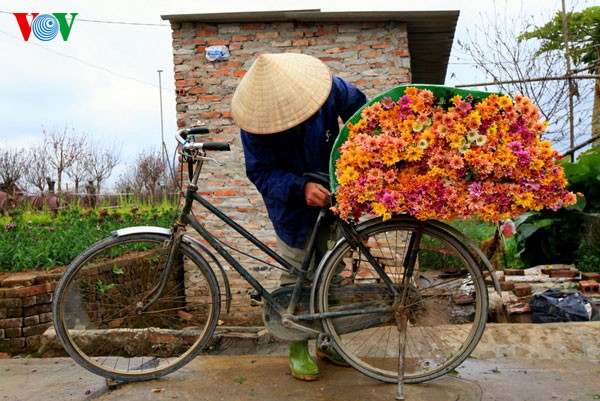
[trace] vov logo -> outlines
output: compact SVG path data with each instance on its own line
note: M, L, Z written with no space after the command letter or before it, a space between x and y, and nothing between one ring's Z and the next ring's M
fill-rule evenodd
M68 40L75 18L79 13L70 13L71 19L69 23L67 20L67 13L54 13L50 14L28 13L13 13L18 23L24 40L28 41L32 32L35 37L41 41L48 41L53 40L60 32L64 41ZM30 23L28 18L30 14L32 18Z

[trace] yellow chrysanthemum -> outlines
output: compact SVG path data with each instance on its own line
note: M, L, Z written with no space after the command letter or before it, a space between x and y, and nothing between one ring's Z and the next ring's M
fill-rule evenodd
M350 166L343 170L342 174L338 177L338 182L342 185L346 185L351 182L356 180L359 178L359 174L354 168Z
M423 155L424 151L424 150L416 146L410 146L406 148L405 153L405 159L410 162L412 162L420 160Z

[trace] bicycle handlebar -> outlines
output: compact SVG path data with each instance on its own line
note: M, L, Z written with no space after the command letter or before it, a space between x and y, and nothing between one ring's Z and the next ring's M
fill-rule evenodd
M176 140L181 144L183 150L187 150L194 149L210 151L229 151L230 147L229 143L223 142L195 142L195 135L204 135L209 133L209 129L205 127L189 127L177 131L175 135Z

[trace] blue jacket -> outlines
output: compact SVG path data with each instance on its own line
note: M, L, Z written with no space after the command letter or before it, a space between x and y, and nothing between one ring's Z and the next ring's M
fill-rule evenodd
M263 197L270 218L277 234L286 244L296 248L304 248L308 229L315 223L319 208L306 205L304 194L304 186L307 180L302 174L308 172L321 172L328 173L328 163L333 144L339 133L338 116L345 122L368 100L364 94L355 87L342 79L334 76L330 95L320 110L299 126L276 134L267 134L257 135L241 130L241 135L245 158L247 176L254 184Z

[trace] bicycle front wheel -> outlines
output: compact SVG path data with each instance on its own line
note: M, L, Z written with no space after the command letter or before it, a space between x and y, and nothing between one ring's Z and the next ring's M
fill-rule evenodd
M56 333L69 355L84 368L103 377L125 381L154 379L172 372L181 367L198 354L212 335L217 324L220 307L219 287L213 272L202 256L185 242L181 244L169 269L165 270L169 247L165 246L169 236L149 233L138 233L129 235L110 237L93 245L76 258L65 272L56 289L53 308Z
M317 306L320 312L352 312L357 314L323 319L324 329L331 336L337 350L353 367L370 377L387 382L399 382L399 337L404 334L403 382L415 383L434 379L452 370L468 357L481 338L487 318L488 296L486 286L476 260L462 243L446 232L425 223L413 275L403 280L405 270L403 266L411 239L417 231L419 222L411 218L399 216L385 222L375 220L359 225L358 230L362 242L384 270L396 294L358 249L352 249L346 240L338 243L324 263L317 290ZM401 324L400 317L403 312L406 322ZM401 327L406 327L405 333L399 333Z

